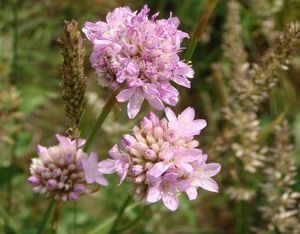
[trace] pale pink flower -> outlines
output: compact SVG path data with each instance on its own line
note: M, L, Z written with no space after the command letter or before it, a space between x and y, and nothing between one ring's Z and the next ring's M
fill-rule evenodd
M216 163L206 163L207 155L203 154L202 150L198 149L199 142L193 138L206 126L206 120L194 120L195 114L193 108L187 108L177 117L169 108L165 110L168 119L164 118L160 119L154 113L150 113L148 117L144 117L140 125L133 128L133 133L124 135L121 145L121 147L115 145L110 152L110 158L103 161L98 164L100 173L106 174L117 173L120 178L120 184L125 179L135 184L135 194L136 198L151 203L161 200L166 207L173 211L177 209L178 205L178 196L181 192L186 193L191 200L197 198L197 189L200 187L209 191L218 192L218 185L211 177L217 174L220 170L220 164Z
M149 18L148 14L150 10L146 5L140 12L132 12L130 8L126 7L116 8L114 11L107 14L106 21L99 21L95 23L86 22L82 30L93 45L94 48L90 58L92 66L99 75L99 83L103 86L107 86L114 89L122 84L124 88L117 97L118 102L128 102L127 108L129 117L134 118L139 111L145 98L155 109L162 110L165 104L173 106L178 102L179 91L171 85L171 81L185 87L190 88L190 83L189 79L194 77L194 72L192 68L178 57L178 53L182 50L181 43L184 38L188 38L188 34L177 29L179 25L179 19L171 16L167 19L156 20L158 13Z
M92 180L96 182L102 181L104 185L105 178L101 178L100 173L96 168L92 168L90 164L85 164L86 169L96 169L96 171L85 173L83 166L83 161L87 160L89 163L95 159L96 155L92 153L89 158L87 154L83 152L81 148L85 144L85 140L81 139L77 140L72 140L66 137L57 134L56 137L60 144L48 148L40 145L37 146L39 158L33 158L30 167L30 171L31 175L28 179L28 181L33 187L34 192L45 195L46 197L61 201L76 200L81 196L91 192L92 191L86 181L86 174L90 183ZM94 164L97 168L97 163Z

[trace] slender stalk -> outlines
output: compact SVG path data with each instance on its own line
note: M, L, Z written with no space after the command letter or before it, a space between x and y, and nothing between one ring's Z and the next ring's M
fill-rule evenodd
M51 200L47 208L46 212L45 212L39 227L37 233L38 234L40 234L45 233L43 231L50 216L54 207L55 207L56 203L56 201L55 200Z
M117 217L111 228L109 232L109 234L115 234L116 232L117 227L123 215L126 208L129 204L131 200L131 196L129 194L121 206L118 212Z
M149 207L150 206L145 206L136 218L128 224L123 227L122 227L115 232L119 233L124 232L126 230L130 228L139 222L139 221L144 215Z
M95 228L89 232L87 233L90 234L94 234L103 233L102 229L103 230L104 229L111 223L116 219L117 215L115 215L111 216L111 217L107 219ZM138 203L135 203L127 207L124 212L125 214L131 211L135 208L141 204L137 202Z
M190 42L188 46L187 50L184 56L184 59L188 61L192 59L191 58L195 50L198 43L198 42L203 34L206 27L209 19L217 3L217 0L207 0L207 4L202 15L199 20L199 22L194 32Z
M242 204L244 214L243 212L243 220L244 232L242 233L247 234L249 233L249 215L250 215L249 211L250 213L249 208L249 203L246 201L245 200Z
M87 152L92 144L97 133L100 128L104 122L108 115L116 104L116 97L122 88L123 87L122 85L112 93L110 97L107 101L102 110L102 111L97 119L96 123L92 131L89 136L85 145L83 149L86 153ZM73 223L74 233L76 233L75 226L76 228L77 210L77 209L76 205L74 205L73 212Z
M75 201L73 205L73 233L76 234L76 227L77 213L77 202Z
M235 233L240 234L238 233L242 233L242 217L243 213L242 215L241 205L241 201L237 201L235 205Z
M101 113L100 114L92 131L89 136L85 145L83 149L85 152L88 151L93 142L94 139L100 127L101 127L109 113L110 113L112 109L116 103L116 97L119 93L123 86L121 86L113 92L110 97L107 101L103 108Z
M56 234L57 232L59 221L61 214L61 210L62 204L61 202L57 202L54 210L52 221L51 230L52 230L52 234Z

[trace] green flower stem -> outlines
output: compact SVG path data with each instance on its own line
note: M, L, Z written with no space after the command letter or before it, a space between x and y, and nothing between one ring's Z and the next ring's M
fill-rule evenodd
M123 86L122 85L117 89L115 90L107 101L103 108L101 113L100 114L92 131L89 136L85 145L83 149L83 151L87 152L92 144L95 137L98 131L102 125L116 103L116 97L119 93Z
M43 231L50 216L56 204L56 201L55 200L51 200L47 208L46 212L45 212L39 227L37 233L38 234L40 234L45 233Z
M249 219L249 214L248 205L246 201L237 201L235 205L235 233L239 233L248 234L249 232L249 222L248 217Z
M126 208L129 204L131 200L131 195L128 195L126 199L121 206L118 212L117 217L111 228L109 232L109 234L115 234L116 232L117 227L123 215Z
M56 202L56 204L53 215L51 229L52 230L52 234L56 234L58 229L59 219L60 221L61 211L62 203L60 202Z
M132 227L140 221L143 217L147 210L148 210L149 206L144 206L144 207L140 213L139 213L135 219L128 224L124 226L117 230L117 233L119 233L123 232L128 229Z
M207 4L202 15L199 20L199 22L196 29L193 34L193 35L189 44L186 52L184 56L184 60L188 60L187 61L191 60L193 54L201 37L203 34L207 25L209 19L218 1L216 0L207 0Z
M76 233L76 229L77 215L77 202L75 201L73 205L73 233L75 234Z
M117 215L114 215L104 221L89 232L87 233L90 234L94 234L103 233L103 230L109 225L116 219ZM137 202L127 207L124 212L125 214L131 211L141 204L142 203Z

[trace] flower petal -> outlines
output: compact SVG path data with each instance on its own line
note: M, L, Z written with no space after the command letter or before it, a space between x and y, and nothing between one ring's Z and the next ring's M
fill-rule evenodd
M155 108L159 110L163 110L164 109L164 105L162 101L157 96L153 95L147 95L146 93L145 97L150 104Z
M189 149L185 150L179 151L180 157L181 160L185 162L193 162L199 159L199 158L202 154L202 150L198 149Z
M139 92L135 92L131 98L130 98L127 106L127 110L129 118L132 119L137 115L141 108L144 98Z
M212 178L206 177L200 177L202 178L198 178L195 182L194 180L195 184L194 182L195 185L204 189L212 192L216 192L217 194L218 190L218 185Z
M190 187L190 188L186 190L186 193L190 201L191 200L195 200L197 197L197 189L193 187Z
M155 178L158 178L160 176L169 168L170 164L165 162L159 162L155 164L154 165L151 169L150 168L149 174Z
M130 99L135 91L135 88L130 88L132 89L125 89L120 92L116 97L117 101L120 102L124 102Z
M68 138L64 136L57 134L55 135L57 139L60 143L64 145L68 145L71 144L71 140Z
M160 190L156 187L150 187L150 190L149 188L146 200L147 202L152 203L156 202L161 199Z
M158 89L155 85L151 84L145 84L143 87L144 95L148 102L155 108L159 110L163 110L164 109L164 105L160 99L159 96Z
M191 134L194 135L198 135L202 129L204 129L207 125L207 124L206 120L202 119L199 119L195 120L191 123L189 127L190 131Z
M169 124L171 124L173 126L177 126L177 118L174 112L168 107L166 109L165 107L165 111L164 109L167 118L169 122Z
M176 83L187 88L190 88L191 86L190 81L185 77L178 75L173 77L172 76L172 80Z
M178 116L179 121L188 122L190 122L194 120L195 114L195 110L193 108L189 107L187 107L179 116L179 118Z
M162 197L163 202L164 204L169 210L174 211L178 208L179 204L179 201L176 195L166 194L165 193Z
M205 176L210 177L212 177L219 173L221 169L221 165L218 163L208 163L210 164L205 164L203 167L204 172L203 172Z
M111 159L107 159L105 160L104 160L98 163L98 171L104 174L111 174L115 172L116 172L115 167L115 160Z
M176 165L177 167L187 173L189 173L193 172L193 167L188 163L184 162L180 161L182 162L177 162Z
M106 186L108 185L108 183L107 179L101 176L100 176L96 178L95 177L95 182L101 185Z

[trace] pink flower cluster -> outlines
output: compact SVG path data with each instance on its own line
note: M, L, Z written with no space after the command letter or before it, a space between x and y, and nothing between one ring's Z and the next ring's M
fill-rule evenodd
M91 153L89 157L82 151L81 147L85 144L85 140L80 139L76 141L60 135L55 135L59 142L59 144L48 148L38 145L38 153L39 157L32 159L32 163L30 167L31 176L27 180L33 187L34 192L42 194L49 198L53 198L60 201L77 200L80 196L91 192L91 189L87 185L87 183L92 183L96 182L102 185L106 185L108 184L106 179L102 177L97 168L97 156L95 153ZM93 180L86 179L93 175Z
M106 22L86 23L83 31L94 47L90 60L93 67L99 75L100 84L115 89L122 86L122 90L116 97L119 102L128 102L127 108L128 116L133 119L138 113L145 98L155 108L159 110L165 110L166 118L159 119L152 111L148 117L144 117L139 126L134 126L132 134L125 134L120 145L114 145L109 152L110 158L97 163L97 156L94 152L88 156L81 148L86 143L83 139L73 140L56 134L59 144L48 148L38 145L38 158L34 158L30 167L31 176L28 181L36 192L61 201L76 200L82 195L93 192L92 184L108 185L108 181L102 175L116 173L120 176L120 184L125 180L132 182L135 186L135 195L137 199L143 200L147 203L154 203L161 200L166 207L173 211L177 209L179 205L178 195L185 192L190 200L196 199L198 187L213 192L218 192L218 185L212 178L220 171L221 167L219 163L207 163L207 155L198 148L199 142L193 138L200 134L201 130L206 127L206 121L202 119L195 119L195 110L190 107L184 110L180 115L176 116L170 108L165 108L165 104L175 106L178 101L179 92L172 86L171 81L190 89L190 79L195 73L189 65L180 60L178 53L181 49L181 41L189 35L177 29L179 25L179 19L171 16L167 19L156 20L158 14L153 15L149 20L149 8L145 6L139 13L133 12L127 7L117 8L106 16Z
M156 20L158 13L154 15L149 19L148 14L150 10L146 5L139 13L133 12L127 7L116 8L113 12L107 13L106 22L100 21L94 23L86 22L84 26L83 31L94 46L90 59L92 66L99 75L99 81L102 86L108 86L114 89L122 84L125 87L117 97L117 102L124 102L128 101L127 110L129 118L134 118L140 110L142 104L145 98L155 109L164 110L164 104L173 106L177 105L179 93L172 85L170 81L174 82L185 87L190 88L190 83L189 78L193 77L194 73L193 69L179 58L178 53L181 49L181 43L183 39L188 37L188 34L177 29L179 25L179 19L171 16L167 19Z
M98 164L99 172L106 174L117 173L120 178L120 184L126 179L135 184L135 194L137 199L144 200L148 203L153 203L162 200L165 206L169 209L173 211L177 209L179 204L178 195L183 192L186 193L190 200L196 199L197 195L197 188L200 187L212 192L218 192L218 185L211 177L215 175L219 172L221 167L218 163L206 163L207 159L207 155L197 148L200 143L193 136L200 134L201 130L206 126L206 121L201 119L194 120L195 114L194 109L190 107L186 109L177 117L171 109L165 108L166 118L160 119L153 113L150 113L149 117L144 117L139 127L135 125L132 135L128 134L123 137L122 143L120 148L116 145L109 151L110 159L103 160Z

